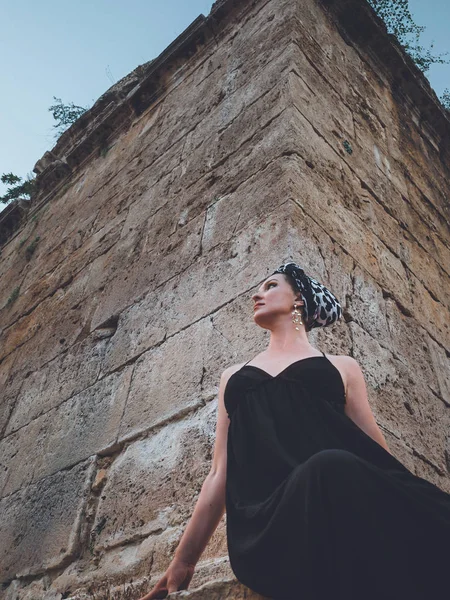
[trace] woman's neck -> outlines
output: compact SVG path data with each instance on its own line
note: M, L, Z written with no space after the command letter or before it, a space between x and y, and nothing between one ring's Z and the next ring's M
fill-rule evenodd
M313 347L309 341L304 327L302 327L297 331L291 322L285 327L280 327L273 331L272 330L269 343L264 353L268 355L295 355L308 353Z

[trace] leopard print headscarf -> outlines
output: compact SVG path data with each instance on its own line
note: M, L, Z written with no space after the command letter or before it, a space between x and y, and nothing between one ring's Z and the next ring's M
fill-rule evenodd
M324 286L314 279L306 274L302 268L293 262L289 262L282 265L271 274L282 273L291 277L294 281L296 287L301 294L304 301L304 314L305 320L309 325L309 329L317 327L324 327L332 324L340 318L342 314L342 309L340 304L336 297Z

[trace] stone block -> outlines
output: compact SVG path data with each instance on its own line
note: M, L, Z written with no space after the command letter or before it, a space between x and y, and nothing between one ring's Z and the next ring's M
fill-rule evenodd
M414 317L403 315L396 303L388 297L385 302L386 314L389 331L389 348L395 358L403 362L409 371L419 373L422 381L428 385L436 394L439 394L439 380L433 367L432 357L429 344L430 336L417 321Z
M75 394L92 385L96 382L104 355L109 342L108 338L101 339L94 333L85 340L73 346L46 364L38 371L28 372L24 378L6 433L8 434L20 428L42 414L56 407Z
M414 182L407 178L406 180L407 188L407 192L404 196L404 200L410 207L416 217L415 222L422 223L422 229L424 237L428 236L433 244L444 244L446 248L445 256L448 256L449 220L436 209L427 196ZM447 259L441 262L447 271L450 264Z
M215 163L206 174L198 173L199 177L189 174L185 176L191 178L191 184L188 188L184 183L184 177L180 177L171 191L179 198L181 211L189 210L189 217L205 210L215 199L237 191L242 184L266 168L268 164L281 158L287 147L287 141L291 139L291 127L289 121L284 118L284 112L260 129L256 129L254 135L249 139L244 140L238 152L233 152L231 148L224 147L224 151L229 152L222 162ZM206 147L201 150L205 154L198 159L207 160ZM281 202L284 198L280 197L277 201ZM215 145L214 139L211 143Z
M151 287L155 288L182 271L195 260L201 250L201 237L203 226L204 216L200 215L197 219L193 219L180 231L176 231L173 235L163 240L157 248L141 248L145 243L145 238L139 241L140 248L130 243L127 237L129 258L116 246L110 254L100 258L91 265L90 274L92 282L101 279L104 285L102 293L97 295L97 306L91 320L91 330L108 321L146 293ZM117 264L123 265L117 272ZM120 244L125 251L124 244Z
M277 159L266 166L243 182L234 192L215 199L207 209L202 241L202 250L207 253L214 247L224 243L254 222L261 220L271 213L278 210L280 205L285 201L284 192L288 178L283 159Z
M407 184L402 170L394 167L392 158L389 154L388 139L389 133L373 113L366 111L362 115L354 114L355 138L353 142L351 154L346 153L345 162L355 175L369 187L377 197L389 199L386 190L393 189L405 196L407 192ZM372 126L368 127L369 122Z
M330 85L321 78L317 76L317 72L307 60L303 59L301 65L296 65L296 70L290 73L289 84L292 103L308 122L314 123L314 128L324 137L331 146L335 146L337 152L341 149L343 140L353 140L355 136L353 114L342 101L340 97ZM302 54L297 52L294 57L298 58ZM334 109L329 111L330 101Z
M4 331L0 344L0 359L14 351L16 355L14 366L14 370L24 372L40 370L43 365L50 361L73 345L81 338L86 337L86 326L90 319L91 302L96 300L91 298L81 303L86 296L87 287L89 283L89 273L85 270L74 279L71 285L63 289L61 288L52 296L45 299L29 314L25 315Z
M33 269L29 271L21 287L20 303L18 307L23 312L35 305L75 278L91 262L105 253L116 244L121 232L125 218L123 214L111 219L103 228L89 236L81 237L85 232L82 228L84 224L80 223L77 231L64 234L63 241L48 253L41 251L39 261L33 262Z
M103 379L55 408L50 410L0 441L0 455L5 468L1 472L1 487L3 496L10 494L32 481L35 482L61 469L65 469L97 453L109 451L115 446L130 382L133 366L130 366Z
M88 461L44 479L0 500L0 554L0 580L4 582L16 577L24 577L60 567L72 559L79 548L79 530L83 515L93 470L92 461Z
M209 404L194 415L183 420L170 423L146 439L133 442L115 461L109 470L107 483L103 489L98 507L94 529L99 531L95 541L98 550L119 545L131 540L141 538L165 529L183 524L190 516L193 510L196 498L210 469L211 448L213 444L216 419L216 402ZM148 394L150 401L152 397L150 388Z
M163 191L165 181L174 175L172 170L168 174L165 170L159 171L163 164L159 164L157 169L145 165L139 156L127 160L126 164L112 172L110 180L95 193L94 198L99 207L96 214L95 225L96 230L107 225L113 215L123 215L126 219L129 208L135 200L144 194L151 187L158 185ZM120 162L124 156L129 156L127 153L138 132L132 130L124 139L118 140L118 147L113 156L116 161ZM162 200L166 197L167 193L161 193ZM95 171L91 174L95 181ZM128 149L124 144L129 144ZM93 198L88 198L91 203Z
M152 167L143 171L137 179L140 183L141 189L130 202L123 228L121 233L121 237L128 235L130 231L138 231L145 230L146 245L153 246L164 236L169 237L176 229L176 225L179 218L178 209L178 203L175 196L171 191L173 184L180 176L180 155L187 139L183 138L183 143L172 146L169 151L157 159ZM136 181L132 185L136 186Z
M381 287L365 272L357 265L352 273L353 289L348 300L349 304L348 311L354 321L361 327L384 348L390 348L390 337L386 313L386 309Z
M409 367L403 362L393 357L390 351L383 348L354 322L350 322L349 326L352 332L354 346L353 353L363 371L367 384L369 400L378 422L415 452L423 456L443 472L446 468L445 460L448 432L450 424L450 416L444 403L437 398L427 385L421 374L413 364Z
M0 497L8 495L32 482L34 467L42 458L41 454L42 446L39 441L42 437L42 419L37 419L17 432L5 437L0 440Z
M289 70L292 63L292 49L287 43L278 48L272 59L262 67L250 63L244 64L238 59L235 70L228 65L229 73L223 74L219 83L218 92L222 98L219 103L210 110L207 117L199 121L198 125L187 133L185 146L183 152L183 160L193 164L199 161L193 151L201 152L203 148L209 148L211 168L217 162L221 162L225 154L234 152L249 136L253 128L253 133L264 126L264 122L270 121L274 116L274 111L278 111L285 107L288 97L286 84ZM243 71L248 72L250 69L253 73L252 79L245 78L245 84L239 81ZM195 170L190 169L188 176L195 176ZM214 142L216 138L221 146L215 147ZM187 178L183 186L188 184Z
M123 416L120 431L120 439L126 439L181 413L202 405L206 400L211 398L217 389L221 371L217 364L226 363L229 353L227 340L215 331L209 318L205 318L177 334L170 337L161 345L145 353L136 361L133 379ZM207 387L203 384L206 372L215 372L215 378Z
M295 63L299 72L308 73L308 81L314 82L318 77L330 88L339 94L340 100L345 105L354 113L360 111L357 103L359 90L363 90L362 97L366 106L374 105L373 111L377 114L382 113L384 118L390 116L386 106L385 95L379 81L373 78L374 73L368 68L361 56L354 52L353 48L342 44L340 36L331 24L324 25L323 20L312 14L306 4L296 5L296 13L292 21L293 32L292 39L297 47ZM351 79L347 78L346 71L350 64L352 75ZM318 28L320 32L320 39L315 37ZM315 71L310 71L306 61L312 66Z
M417 321L429 334L446 348L450 348L450 310L430 293L428 289L412 274L409 275L409 286L411 290L412 306L411 312Z
M360 326L355 321L351 321L347 324L351 332L353 344L352 351L352 355L359 364L364 374L367 387L376 390L382 388L389 382L397 380L396 366L390 350L381 346L376 339L371 336Z
M439 393L444 402L450 407L450 360L449 353L429 336L428 337L427 341L430 356L435 378L439 389Z
M0 398L0 437L2 437L6 428L22 384L22 377L14 374L13 369L15 356L13 352L0 363L0 389L2 390Z
M237 581L234 575L231 577L215 579L210 577L202 586L198 587L190 583L189 590L184 591L174 592L166 597L175 599L210 600L271 600L253 592L248 588ZM135 598L141 597L147 593L154 586L149 584L146 580L139 581L131 581L122 585L115 586L108 583L96 586L90 586L88 592L79 590L73 595L67 596L67 600L89 600L92 598L91 593L95 593L95 600L127 600L132 597Z
M222 132L214 132L212 137L200 145L184 159L184 171L180 179L180 185L184 188L188 188L202 176L206 175L210 170L224 162L230 156L237 152L247 142L251 142L253 146L258 144L267 132L274 119L282 113L286 106L285 93L287 89L286 77L282 77L279 84L264 96L252 104L245 110ZM260 154L259 159L264 161L264 155ZM260 168L265 165L260 162Z
M426 139L426 126L414 122L415 116L413 107L409 114L410 118L401 117L402 126L399 130L400 137L399 142L399 148L403 150L402 159L408 189L411 184L417 187L441 216L449 222L450 218L450 211L448 207L448 201L446 197L448 185L439 148L432 147Z
M450 310L450 293L446 286L442 285L442 282L448 279L448 274L438 261L438 257L425 251L421 248L417 249L417 242L408 236L408 239L404 242L407 249L407 264L408 268L427 290L433 298L437 298L440 303L448 310ZM450 262L443 266L450 270Z
M398 381L386 386L384 390L377 390L376 395L380 398L376 401L376 405L382 401L391 414L395 414L402 441L417 454L425 459L444 475L447 471L446 460L446 452L450 419L447 407L424 385L419 373L406 370L401 362L397 361Z
M2 600L61 600L61 595L53 590L49 588L48 576L44 576L43 578L31 581L28 585L24 584L22 580L13 580L3 593Z
M305 29L303 14L298 20L295 60L296 68L311 89L323 88L322 97L334 96L333 111L325 110L328 117L321 110L311 116L316 128L335 148L346 165L366 182L370 182L379 195L387 184L389 188L395 185L400 191L406 192L406 184L399 169L389 168L388 164L378 163L378 153L389 154L387 130L395 134L397 123L391 123L391 110L380 83L371 82L372 72L356 53L352 52L349 60L340 43L322 46L311 36L310 31ZM353 123L345 128L334 115L343 111L351 115ZM345 138L353 144L353 152L350 157L343 149ZM302 101L296 106L309 119L308 106ZM352 71L352 82L346 77L345 72L350 67ZM334 127L326 126L327 120L331 123L336 122ZM342 56L345 64L344 72L341 71ZM302 34L301 42L297 37L300 30ZM308 24L312 30L314 25ZM306 99L308 94L302 94ZM343 123L350 121L344 119ZM334 36L334 32L328 34ZM326 134L331 132L332 136Z
M430 254L432 254L439 263L442 269L444 269L447 274L450 274L450 249L438 236L434 234L433 236L425 235L425 237L430 244ZM423 224L424 229L426 224Z
M24 317L15 322L14 325L6 329L0 330L0 340L1 344L0 349L0 360L4 360L7 356L13 352L15 348L24 344L33 337L41 326L37 320L35 315L31 314Z

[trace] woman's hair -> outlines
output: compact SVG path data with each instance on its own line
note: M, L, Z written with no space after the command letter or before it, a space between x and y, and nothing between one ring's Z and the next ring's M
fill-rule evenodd
M292 277L291 277L285 273L282 274L282 275L288 283L296 296L300 293ZM308 332L311 330L310 324L311 323L306 321L305 316L305 311L303 305L300 309L300 310L302 314L302 318L304 322L305 327L305 331Z

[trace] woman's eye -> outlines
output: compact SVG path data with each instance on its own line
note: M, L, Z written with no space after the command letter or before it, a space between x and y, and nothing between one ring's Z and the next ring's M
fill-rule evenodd
M268 284L267 287L268 288L272 285L276 285L276 283L274 282L272 282Z

